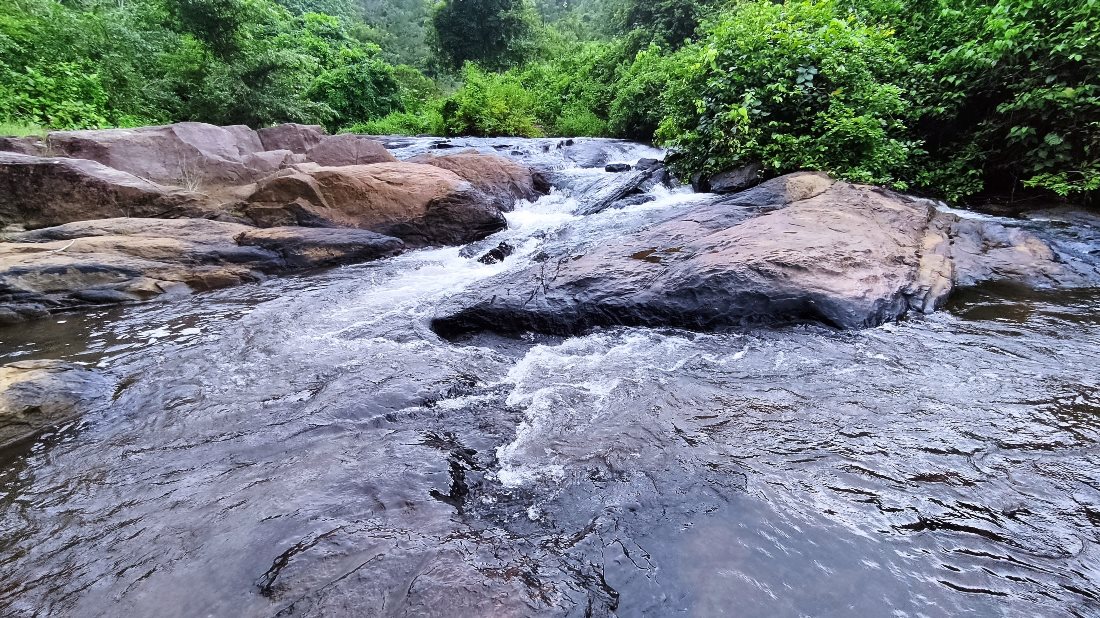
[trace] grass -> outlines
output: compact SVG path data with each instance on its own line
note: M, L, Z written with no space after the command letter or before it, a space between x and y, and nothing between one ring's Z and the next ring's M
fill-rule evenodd
M15 122L0 122L0 137L27 137L32 136L45 138L49 130L39 125Z

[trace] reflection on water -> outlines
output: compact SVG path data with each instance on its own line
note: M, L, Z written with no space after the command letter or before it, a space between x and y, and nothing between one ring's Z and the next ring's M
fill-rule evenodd
M186 300L75 314L0 332L4 358L69 358L93 362L120 382L114 402L5 455L0 476L0 605L5 615L388 615L493 616L1096 615L1100 610L1100 373L1100 301L1095 290L1035 293L1006 287L960 293L948 311L858 333L807 326L720 334L615 328L569 339L477 337L459 346L440 340L426 327L441 299L507 269L523 267L548 247L603 242L684 207L692 197L675 193L626 211L576 218L568 195L553 195L510 214L511 228L484 242L516 245L517 253L496 266L461 258L457 248L420 251L387 261L219 291Z

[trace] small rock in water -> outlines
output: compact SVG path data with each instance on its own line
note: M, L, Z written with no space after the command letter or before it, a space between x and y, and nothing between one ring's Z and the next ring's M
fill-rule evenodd
M514 252L514 247L505 242L501 242L498 246L492 249L478 259L477 261L484 264L493 264L501 262L508 256Z
M618 173L619 172L625 172L631 170L631 165L624 163L612 163L605 166L605 171Z
M662 166L663 162L657 159L647 158L640 158L634 167L634 169L638 170L647 171Z

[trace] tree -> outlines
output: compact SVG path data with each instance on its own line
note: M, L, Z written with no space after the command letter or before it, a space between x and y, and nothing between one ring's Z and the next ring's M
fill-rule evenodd
M534 29L535 19L532 8L522 0L445 0L435 8L432 19L436 43L449 64L455 69L470 61L489 69L498 70L519 64L527 54Z

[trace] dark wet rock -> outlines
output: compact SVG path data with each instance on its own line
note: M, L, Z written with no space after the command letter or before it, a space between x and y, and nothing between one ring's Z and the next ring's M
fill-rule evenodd
M490 250L476 260L484 264L493 264L501 262L508 256L512 255L514 251L514 247L505 242L501 242L498 246Z
M598 141L586 140L567 145L563 149L566 158L582 168L597 168L602 167L607 164L610 156L607 145Z
M161 219L119 218L80 222L15 235L0 245L0 319L11 322L43 316L46 311L89 305L147 300L165 294L175 294L212 289L263 279L267 275L296 270L372 260L401 253L405 246L400 240L363 230L295 228L258 229L234 223L196 219L167 220Z
M754 192L707 202L623 241L576 255L563 255L492 282L471 299L454 298L432 323L437 332L448 337L479 330L513 333L529 330L566 335L605 325L672 326L704 330L805 321L818 322L841 328L868 327L896 319L910 310L929 312L942 305L958 280L969 283L994 277L1016 279L1022 274L1060 270L1054 259L1033 236L989 230L975 237L970 222L937 212L930 204L872 187L833 182L819 174L800 173L774 179ZM975 238L965 249L952 249L952 239ZM1003 248L976 241L995 236Z
M540 182L540 177L529 168L505 157L493 154L481 154L474 149L450 154L436 155L426 154L413 157L406 162L425 164L448 170L471 183L474 187L492 198L502 211L512 211L516 200L533 201L549 191L544 181Z
M93 406L107 402L113 383L101 374L77 364L52 360L14 361L0 367L0 446L32 435L46 428L71 419Z
M342 227L365 229L400 238L411 245L460 244L480 239L507 226L506 221L495 201L455 173L437 166L401 162L335 167L304 165L261 181L243 209L248 218L262 227L283 226Z
M663 165L663 162L657 159L649 158L642 158L635 164L634 169L641 170L651 170Z
M457 146L449 142L436 142L429 147L432 149L449 149L457 147Z
M629 171L632 169L630 165L625 163L611 163L604 166L605 171L614 173L625 172Z
M609 209L620 209L631 206L643 204L655 201L656 197L648 192L643 194L637 194L626 197L616 201L609 205Z
M359 165L378 163L397 162L396 158L378 141L357 134L342 134L331 136L322 136L318 144L309 149L307 156L309 160L319 165L329 167Z
M626 197L646 193L655 186L666 181L667 173L662 166L648 170L637 170L620 173L610 176L591 176L588 184L575 193L580 203L575 212L581 215L592 215L607 209Z
M297 154L306 154L321 142L323 138L327 136L327 132L321 125L306 125L294 123L287 123L257 130L257 134L264 149L268 151L279 150L287 150Z
M203 195L157 184L90 160L61 158L45 158L0 151L0 228L11 225L33 228L57 225L85 219L131 216L158 217L200 216L207 209Z
M749 188L759 183L761 178L762 166L757 163L751 163L746 165L709 176L699 173L693 174L691 178L693 190L697 192L709 192L719 194L735 193Z

